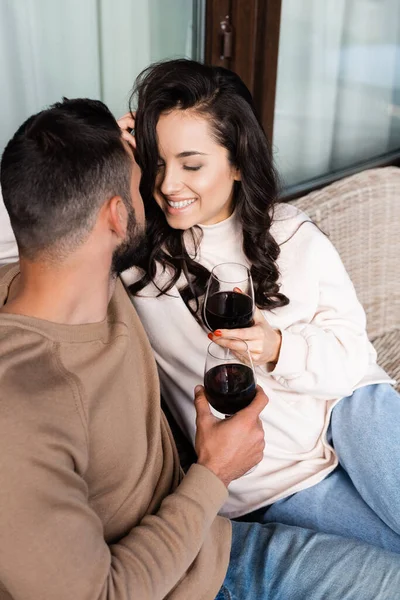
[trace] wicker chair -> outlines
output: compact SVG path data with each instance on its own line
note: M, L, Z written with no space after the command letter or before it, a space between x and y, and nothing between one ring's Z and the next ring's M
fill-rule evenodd
M292 202L299 208L308 214L329 237L337 249L353 282L359 298L366 311L368 334L378 353L378 362L397 382L397 388L400 389L400 168L388 167L364 171L340 181Z

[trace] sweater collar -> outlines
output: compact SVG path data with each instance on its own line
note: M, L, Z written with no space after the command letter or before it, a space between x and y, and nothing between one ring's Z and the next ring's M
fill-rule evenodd
M227 243L234 238L241 232L241 225L234 210L234 212L227 219L212 225L199 225L185 231L184 235L184 239L186 250L192 258L196 258L196 254L194 248L193 237L196 241L196 246L201 237L201 246L202 250L211 249L217 247L223 243Z
M202 245L207 244L217 244L237 234L238 231L241 231L241 226L236 211L234 211L231 216L224 220L212 225L199 225L203 235L202 241Z

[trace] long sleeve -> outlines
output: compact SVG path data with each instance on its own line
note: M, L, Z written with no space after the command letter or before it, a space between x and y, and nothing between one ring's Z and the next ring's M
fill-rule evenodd
M105 544L102 522L88 504L88 490L85 482L76 469L76 464L81 462L86 443L83 433L70 434L80 429L74 427L74 416L67 411L60 415L59 425L33 413L12 415L12 397L5 404L0 402L0 540L0 578L13 598L21 600L128 600L155 600L164 598L180 580L195 559L217 513L227 496L226 488L210 471L198 465L194 465L174 493L165 498L156 514L146 516L121 539L110 545ZM59 405L63 400L59 397L53 400Z
M354 287L350 280L338 254L328 238L311 225L306 224L304 228L313 229L311 249L304 257L308 261L302 268L312 274L317 291L316 296L317 300L313 315L309 322L303 320L293 324L282 330L282 344L278 362L271 374L285 387L297 392L309 393L318 398L329 399L345 396L351 394L355 386L365 374L368 367L370 347L366 332L366 320L364 311L356 296Z

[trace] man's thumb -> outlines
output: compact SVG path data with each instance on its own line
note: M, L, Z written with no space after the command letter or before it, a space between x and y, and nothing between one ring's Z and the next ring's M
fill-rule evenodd
M204 387L198 384L195 389L195 395L194 402L196 410L197 416L202 416L211 414L210 408L204 392Z

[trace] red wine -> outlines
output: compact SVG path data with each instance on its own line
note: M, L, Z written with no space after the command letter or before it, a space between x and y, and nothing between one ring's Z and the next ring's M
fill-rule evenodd
M251 327L254 323L253 318L253 303L251 298L247 295L232 291L224 292L215 293L207 298L205 309L205 321L209 328L213 331L217 329L231 329Z
M205 374L204 383L206 396L209 403L218 411L227 415L231 415L244 408L249 405L256 395L256 385L253 370L248 366L238 363L218 365L212 368Z

